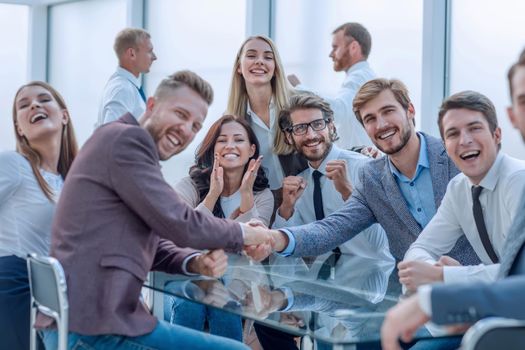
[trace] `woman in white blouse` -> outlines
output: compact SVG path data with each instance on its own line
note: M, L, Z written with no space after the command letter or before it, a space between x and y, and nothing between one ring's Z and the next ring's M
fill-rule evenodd
M247 38L241 46L237 54L233 68L227 109L226 113L239 116L247 120L254 131L260 144L260 153L263 157L262 165L266 172L271 190L276 190L282 188L282 181L285 176L295 175L307 167L306 161L295 154L292 146L286 143L284 133L280 132L278 121L279 113L287 103L293 89L288 82L275 44L267 37L258 35Z
M259 154L259 148L257 139L252 129L245 119L230 115L225 115L213 124L196 152L196 163L190 170L190 176L183 179L176 184L174 188L178 193L189 205L202 212L219 217L228 218L241 222L246 222L252 219L258 219L268 226L273 210L273 197L271 192L268 188L268 181L263 170L260 166L262 158ZM242 341L241 317L178 298L168 298L166 312L171 322L195 329L202 330L207 318L211 333L232 338Z
M16 136L16 151L0 152L0 327L2 335L0 349L29 349L29 317L30 303L29 286L25 258L30 252L48 256L51 231L51 224L56 202L66 175L77 152L77 145L72 124L64 100L54 88L43 82L35 81L22 86L16 93L13 108L13 124Z

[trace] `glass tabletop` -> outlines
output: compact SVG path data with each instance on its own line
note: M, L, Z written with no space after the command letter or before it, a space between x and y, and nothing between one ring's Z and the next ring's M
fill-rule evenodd
M161 272L154 272L152 281L148 287L154 290L154 314L161 319L169 318L170 306L173 302L173 297L181 298L239 315L265 325L298 336L307 336L317 342L332 344L356 344L366 342L378 342L380 338L380 328L386 311L399 301L402 290L397 278L396 261L390 256L381 256L365 254L340 254L331 252L317 257L296 258L273 255L264 263L253 262L245 256L229 254L229 268L222 278L214 279L198 276L173 275ZM431 337L427 330L422 329L416 333L416 338Z

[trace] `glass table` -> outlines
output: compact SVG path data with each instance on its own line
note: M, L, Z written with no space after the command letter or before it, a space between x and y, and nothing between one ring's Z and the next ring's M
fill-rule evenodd
M154 272L149 287L154 290L153 311L160 320L169 316L170 308L164 305L173 297L181 298L239 315L244 318L301 338L302 348L308 348L307 344L315 344L315 348L352 349L363 343L378 344L380 340L380 328L386 311L398 302L402 290L397 278L396 261L390 256L381 256L366 254L339 254L330 252L317 257L295 258L273 255L264 263L257 263L242 255L229 255L229 267L222 279L213 279L200 276L173 275L161 272ZM422 328L416 334L416 339L431 338L429 332Z

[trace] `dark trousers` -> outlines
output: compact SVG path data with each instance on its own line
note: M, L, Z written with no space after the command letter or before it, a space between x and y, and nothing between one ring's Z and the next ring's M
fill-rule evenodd
M0 350L25 350L29 349L30 305L30 291L26 263L25 259L14 256L0 257L0 331L1 335L0 340Z

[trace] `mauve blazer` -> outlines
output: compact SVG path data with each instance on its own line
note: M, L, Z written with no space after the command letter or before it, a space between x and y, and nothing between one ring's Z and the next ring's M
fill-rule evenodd
M113 334L131 336L143 335L152 331L158 322L139 301L141 288L149 270L160 270L179 274L183 260L196 249L225 248L232 251L240 251L243 245L242 232L239 224L229 220L220 219L200 213L185 204L163 178L156 146L150 134L140 126L131 114L126 114L117 121L98 128L82 148L69 171L57 207L52 230L51 254L61 262L66 274L69 300L69 331L87 335ZM52 322L40 314L38 326L48 327Z

